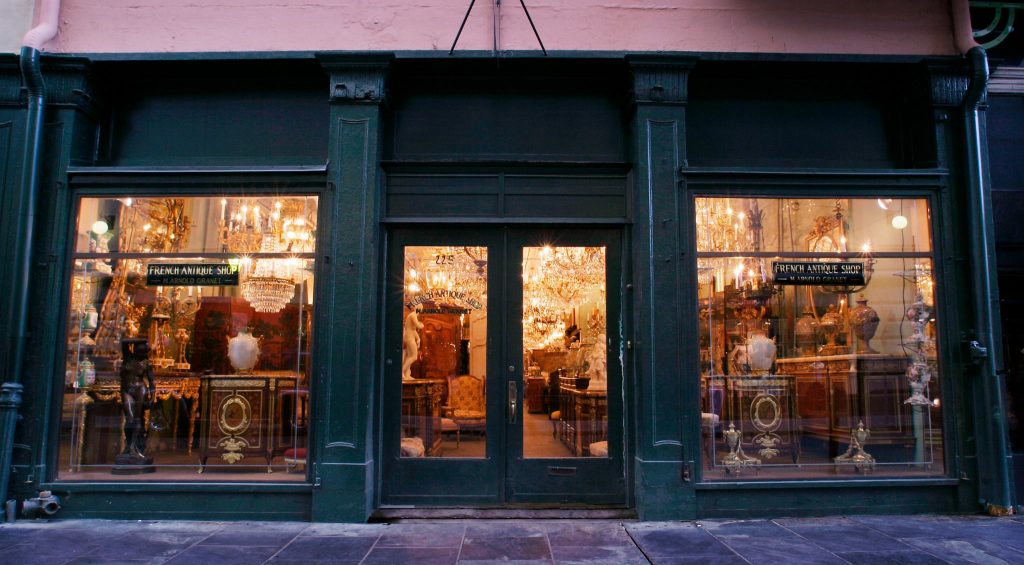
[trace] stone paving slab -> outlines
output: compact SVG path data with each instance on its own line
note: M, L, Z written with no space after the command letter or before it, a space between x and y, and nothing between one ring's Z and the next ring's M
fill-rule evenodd
M525 564L671 565L814 564L1024 564L1024 520L975 516L927 516L864 516L762 520L709 520L694 522L645 522L614 520L551 519L519 520L413 520L382 524L313 524L289 522L180 522L83 520L29 521L0 525L0 565L34 563L79 565L98 564L175 564L256 565L267 563L371 565L413 563L418 565Z

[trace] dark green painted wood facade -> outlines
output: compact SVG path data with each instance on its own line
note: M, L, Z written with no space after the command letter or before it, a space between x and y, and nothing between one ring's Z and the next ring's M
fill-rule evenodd
M235 61L205 58L155 61L45 57L43 70L49 91L44 174L34 261L32 339L14 458L13 495L22 499L49 488L62 497L65 517L260 519L365 521L380 505L381 377L383 370L383 269L389 225L614 225L624 233L623 345L627 454L627 504L643 519L886 512L977 512L995 461L981 420L993 413L980 403L980 369L966 360L960 341L972 335L967 268L974 250L966 232L962 100L968 78L962 60L776 60L632 54L436 59L413 55L338 53ZM170 187L197 194L227 181L258 184L273 176L320 195L321 212L310 462L307 484L140 484L55 482L56 439L60 405L59 343L65 287L68 238L74 195L107 186ZM696 305L688 282L695 279L692 197L698 194L821 194L837 187L857 195L903 192L931 199L944 301L943 350L947 475L934 479L714 484L702 482L699 405L698 360L686 337L696 333ZM0 264L14 265L24 197L20 184L26 111L15 58L0 59ZM458 109L489 101L503 110L472 121ZM13 296L14 273L0 269L0 297ZM0 334L10 344L10 305L0 304ZM430 207L443 194L455 194L458 206ZM396 199L418 195L424 205L403 207ZM567 206L568 194L588 204ZM555 185L575 187L551 196Z

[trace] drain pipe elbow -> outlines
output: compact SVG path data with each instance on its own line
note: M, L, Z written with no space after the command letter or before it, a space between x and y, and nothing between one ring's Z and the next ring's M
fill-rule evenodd
M959 53L965 54L975 47L980 47L974 38L969 6L969 0L951 0L950 4L954 35L954 43L956 48Z
M964 110L967 112L972 112L978 109L986 89L989 78L989 65L986 50L975 42L965 53L970 67L970 76L967 90L964 97Z
M39 13L38 24L26 33L22 41L23 46L41 51L44 45L50 41L57 35L59 18L60 4L60 0L41 0L39 4L40 9Z

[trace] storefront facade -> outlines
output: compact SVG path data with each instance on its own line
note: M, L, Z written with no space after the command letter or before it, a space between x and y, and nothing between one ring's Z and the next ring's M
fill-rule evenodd
M972 151L979 139L969 120L984 86L977 61L956 56L775 56L606 52L432 54L394 50L373 52L52 56L41 60L46 96L38 200L27 199L25 140L31 125L14 56L1 66L2 98L5 264L20 264L19 245L34 217L27 346L10 490L20 500L48 490L60 498L60 517L354 520L424 508L602 509L657 519L888 512L974 512L1007 507L1006 460L994 448L1006 427L990 396L999 379L980 351L999 339L979 313L979 299L991 210ZM18 270L9 271L0 290L17 307ZM13 315L6 323L10 342L17 336Z

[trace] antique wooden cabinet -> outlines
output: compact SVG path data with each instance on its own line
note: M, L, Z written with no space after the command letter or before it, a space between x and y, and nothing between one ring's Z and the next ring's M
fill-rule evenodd
M793 463L798 463L800 454L800 423L795 383L796 379L793 375L775 374L771 375L725 375L708 377L707 389L714 414L721 414L721 425L724 430L731 424L741 433L740 437L744 448L764 461L769 463L775 457L787 451Z
M441 452L441 407L446 385L446 381L442 379L413 379L403 381L402 392L402 429L403 437L417 437L422 438L426 456L439 456Z
M282 447L280 402L281 392L295 388L298 378L294 372L277 371L245 375L204 375L200 377L201 429L199 452L200 462L199 473L203 472L210 457L219 457L223 463L249 465L253 464L251 457L263 458L268 472L272 472L271 463L274 453Z
M607 391L580 389L576 387L575 378L564 377L560 379L560 410L561 418L559 422L560 429L559 437L575 456L590 456L590 444L607 439L608 418L607 411Z
M845 354L839 355L790 358L776 360L778 370L795 376L798 395L800 399L799 412L804 433L828 441L830 458L835 457L840 447L847 445L852 430L862 421L871 434L871 444L913 445L914 437L911 420L911 408L903 402L910 394L905 375L907 360L904 356L881 354Z

